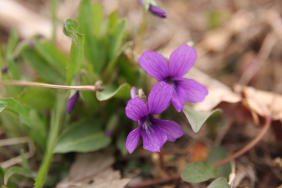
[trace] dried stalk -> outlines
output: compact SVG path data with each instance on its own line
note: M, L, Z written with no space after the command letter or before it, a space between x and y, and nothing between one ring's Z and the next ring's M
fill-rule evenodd
M47 84L34 82L24 81L16 81L12 80L10 81L0 81L0 86L8 86L12 85L21 86L25 86L42 87L48 88L63 89L77 90L88 91L102 91L105 89L101 87L102 81L98 81L94 84L96 85L75 86L57 85Z

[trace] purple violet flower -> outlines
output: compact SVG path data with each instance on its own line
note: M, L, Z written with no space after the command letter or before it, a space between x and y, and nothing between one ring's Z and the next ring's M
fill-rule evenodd
M167 15L166 12L157 6L155 6L151 4L150 4L149 8L150 12L157 16L161 17L162 18L166 18ZM143 0L138 0L138 1L142 6L143 4Z
M171 101L174 106L177 112L181 112L186 101L194 103L203 101L207 95L208 91L206 87L192 79L182 78L193 66L197 57L197 53L195 49L185 44L175 50L171 55L169 59L169 64L164 56L158 53L151 51L145 51L139 59L139 63L142 68L150 75L158 80L159 82L164 81L169 84L173 86L173 95Z
M160 149L166 141L174 142L177 138L181 137L184 133L181 127L176 122L167 120L161 120L153 117L152 115L158 114L162 112L170 105L170 101L173 94L173 87L165 82L160 82L155 85L152 89L148 97L148 106L144 101L138 97L132 98L128 103L125 110L127 117L133 120L138 122L139 126L135 129L129 133L126 142L126 148L130 154L135 150L139 141L141 135L143 139L143 148L152 152L160 152Z
M67 105L67 110L66 110L68 115L69 114L70 114L72 110L75 105L77 100L78 100L79 94L79 93L77 90L74 95L69 98Z

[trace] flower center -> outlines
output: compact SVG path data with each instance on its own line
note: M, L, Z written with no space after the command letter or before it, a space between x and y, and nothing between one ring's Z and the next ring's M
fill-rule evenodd
M176 85L174 80L170 77L169 77L165 80L166 82L166 83L173 86L174 90L176 89Z
M147 131L151 129L153 123L150 115L144 117L140 120L143 121L145 122L142 124L142 128Z

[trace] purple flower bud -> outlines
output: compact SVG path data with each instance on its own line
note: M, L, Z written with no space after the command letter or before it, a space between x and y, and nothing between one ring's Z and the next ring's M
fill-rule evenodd
M149 9L153 14L162 18L166 18L167 15L165 11L160 8L156 6L150 5Z
M70 114L73 108L74 107L77 100L79 96L79 92L77 90L76 92L73 96L69 98L67 105L67 114Z
M131 98L133 98L137 97L136 92L136 87L132 87L131 90Z
M1 72L4 74L6 74L8 70L8 66L6 65L2 68Z
M149 8L150 12L157 16L161 17L162 18L166 18L167 15L166 12L157 6L151 5L151 3ZM139 4L143 5L143 0L138 0Z

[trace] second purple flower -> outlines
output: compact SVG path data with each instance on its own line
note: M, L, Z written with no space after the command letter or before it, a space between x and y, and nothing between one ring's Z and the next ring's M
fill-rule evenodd
M143 139L143 148L152 152L160 152L160 149L167 140L172 142L183 135L184 133L182 129L176 122L167 120L161 120L153 117L152 115L158 114L162 112L169 106L171 98L173 94L173 90L172 86L164 82L160 82L153 87L148 97L148 105L141 99L133 94L136 90L134 87L132 90L132 99L128 103L125 110L127 117L133 120L138 122L139 126L130 133L127 138L126 143L126 148L130 154L135 150L139 141L141 135Z
M171 55L169 59L169 64L166 59L163 55L162 55L153 51L145 51L139 59L139 63L142 68L150 75L155 78L159 81L164 81L169 84L173 86L173 95L171 101L174 106L177 112L181 112L186 101L191 102L200 102L204 100L208 93L208 91L206 87L192 79L182 78L193 66L197 57L197 53L195 49L185 44L175 50Z

